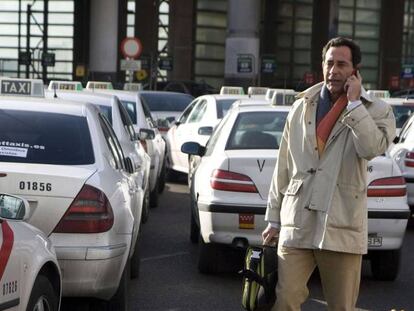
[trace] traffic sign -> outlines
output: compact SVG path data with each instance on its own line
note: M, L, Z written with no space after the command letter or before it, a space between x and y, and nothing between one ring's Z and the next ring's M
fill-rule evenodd
M159 62L159 67L161 70L172 71L173 67L173 58L169 56L165 57L160 57Z
M141 61L139 60L135 60L127 59L129 60L123 59L121 59L120 65L120 69L126 71L126 70L133 71L137 71L141 69Z
M409 79L414 77L414 65L412 64L405 64L403 65L402 66L402 70L401 77L405 79Z
M240 54L242 55L238 55L237 62L237 72L240 73L252 73L253 71L253 59L252 55L244 54L246 55Z
M137 58L141 55L143 47L141 42L138 38L134 37L128 37L124 39L123 39L121 43L121 51L122 53L125 58Z
M261 69L262 73L271 73L269 74L275 73L276 69L276 63L275 56L262 56L261 61Z

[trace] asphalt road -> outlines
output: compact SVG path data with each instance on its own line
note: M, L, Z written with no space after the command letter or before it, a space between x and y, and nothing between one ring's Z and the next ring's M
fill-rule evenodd
M216 310L225 311L241 310L241 279L236 272L241 266L242 254L235 252L227 252L223 264L223 271L215 275L203 275L198 272L197 265L198 247L189 241L189 225L190 215L188 189L184 179L182 183L167 183L165 191L161 196L159 207L151 209L149 221L143 226L141 238L141 269L139 279L131 281L130 294L130 305L132 311L153 311ZM414 287L414 228L408 228L403 248L403 260L400 274L397 280L393 282L380 282L372 279L368 261L364 261L360 294L357 306L362 310L414 310L414 301L412 291ZM326 305L323 296L318 276L314 274L309 283L310 297L301 310L307 311L326 310ZM64 299L63 310L81 310Z

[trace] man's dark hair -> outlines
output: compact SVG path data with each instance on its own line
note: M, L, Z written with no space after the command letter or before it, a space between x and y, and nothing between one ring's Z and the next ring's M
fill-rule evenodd
M353 67L355 67L359 64L361 63L361 54L360 47L352 40L347 38L341 37L337 37L332 39L323 47L322 54L322 59L323 63L325 61L325 57L327 52L330 47L338 47L345 46L351 49Z

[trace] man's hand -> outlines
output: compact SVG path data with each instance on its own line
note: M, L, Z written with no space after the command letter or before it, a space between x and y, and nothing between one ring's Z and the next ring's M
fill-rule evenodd
M269 223L268 225L264 231L262 232L263 244L264 245L268 245L272 246L277 245L279 238L279 229L272 227Z
M349 77L348 78L344 86L345 90L347 94L348 101L355 101L360 100L361 92L361 86L362 78L358 70L357 70L355 76L354 74Z

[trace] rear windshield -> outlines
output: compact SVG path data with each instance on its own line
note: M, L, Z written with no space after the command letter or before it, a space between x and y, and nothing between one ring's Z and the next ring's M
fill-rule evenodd
M218 119L222 119L226 114L228 112L232 105L237 99L219 99L216 101L217 109L217 117Z
M234 125L226 147L227 150L238 149L279 149L279 145L283 134L283 131L288 113L287 111L267 111L265 112L248 112L240 113Z
M95 163L91 140L86 117L41 112L6 110L0 110L0 162L34 163L64 165L83 165Z
M392 105L394 116L395 114L396 123L396 127L398 128L402 128L406 120L408 120L414 110L414 104L413 106L409 105Z
M136 109L136 103L131 101L121 101L121 103L126 109L130 117L133 124L137 124Z
M170 111L181 112L190 104L193 99L193 97L189 95L185 94L153 93L141 93L140 95L147 105L151 111Z

